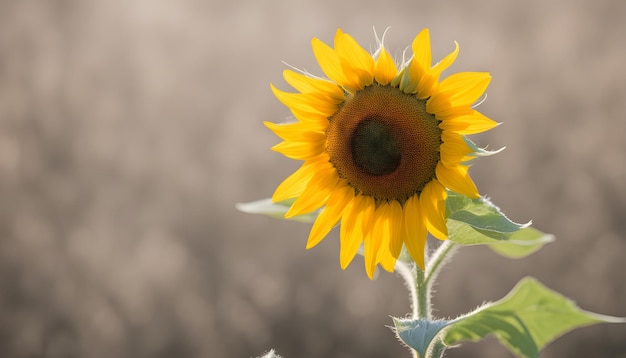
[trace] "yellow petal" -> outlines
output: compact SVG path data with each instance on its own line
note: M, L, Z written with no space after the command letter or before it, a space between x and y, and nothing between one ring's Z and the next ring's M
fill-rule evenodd
M309 123L315 125L323 125L328 126L329 121L328 119L330 116L311 109L307 110L302 110L290 108L291 112L296 119L301 122Z
M324 152L326 143L326 138L325 133L315 132L307 132L302 134L304 140L309 140L306 142L302 142L284 141L272 147L271 149L280 153L291 159L302 160L306 160L314 158L318 156Z
M399 256L402 248L402 237L403 209L398 201L393 200L388 203L390 208L389 212L390 230L390 235L389 248L392 256L396 258Z
M375 222L374 217L376 206L375 202L373 198L369 196L362 196L362 201L361 214L360 214L356 224L360 226L362 231L363 235L366 236L370 234L373 228Z
M427 111L431 113L436 113L446 108L462 106L471 106L483 95L491 79L490 73L480 72L464 72L451 75L442 81L439 85L438 89L427 102Z
M418 91L420 84L424 82L424 78L430 71L432 59L429 30L424 28L416 37L412 43L413 57L408 67L409 70L400 83L401 90L407 93L415 93ZM422 89L423 92L426 89Z
M433 112L438 120L444 121L450 119L462 116L471 115L474 111L471 107L467 106L463 106L461 107L455 107L441 108L438 112Z
M381 46L380 50L375 66L375 78L378 83L382 85L387 85L394 79L397 74L397 68L393 59L389 54L385 48Z
M453 132L447 131L442 132L442 138L443 142L441 145L441 152L440 150L441 161L446 165L450 166L457 165L466 158L471 152L472 154L472 150L467 144L461 135Z
M298 215L309 213L322 207L326 202L339 180L339 178L335 169L332 165L326 165L324 166L320 166L308 183L305 189L292 205L291 207L285 215L286 219Z
M334 42L335 46L335 51L340 60L343 71L349 87L357 90L372 84L375 64L372 56L359 45L354 38L338 29L336 33Z
M472 110L471 114L464 115L442 120L439 127L445 131L452 131L461 134L477 134L491 129L499 125L498 123L487 117L478 111Z
M301 142L312 139L307 133L319 133L324 134L328 126L328 121L322 122L302 122L283 124L277 124L265 121L263 124L275 133L279 137L284 140L290 141Z
M435 90L437 85L437 78L428 72L421 76L420 81L418 84L417 89L415 93L418 98L423 99L430 97Z
M469 175L468 172L469 167L463 165L447 166L440 162L436 168L436 172L437 178L444 186L453 191L471 198L476 198L480 197L476 186Z
M347 185L339 183L328 199L326 206L321 212L313 225L307 242L306 249L310 249L319 243L339 221L345 209L354 198L354 189Z
M389 249L389 247L383 247L379 252L379 256L377 259L379 262L382 268L389 272L393 272L395 269L395 265L398 257L394 257L391 253Z
M420 195L420 205L422 212L426 219L427 229L432 235L438 239L443 240L447 240L447 227L445 221L445 201L447 197L447 194L444 186L435 179L427 184Z
M312 46L314 54L319 65L322 70L328 78L344 88L349 87L339 58L336 52L330 47L315 37L312 41Z
M384 242L388 245L390 233L390 222L388 215L389 206L385 203L381 203L376 210L374 214L374 224L371 233L364 238L364 260L366 272L369 278L372 279L376 266L378 263L378 257L379 251Z
M403 227L403 242L416 264L423 270L425 266L424 261L424 255L427 233L426 223L420 205L418 195L414 195L406 201L404 206Z
M324 155L319 158L317 158L307 161L298 169L288 177L278 186L271 199L275 202L278 202L300 196L306 187L306 186L316 171L324 167Z
M302 93L306 93L315 94L319 96L325 96L333 100L337 103L344 101L344 93L342 89L334 83L330 81L322 79L310 77L300 73L295 72L291 70L284 70L283 76L287 83L291 85L294 88Z
M310 94L294 93L290 93L279 90L272 84L270 84L272 91L279 101L289 108L295 110L305 111L309 112L318 113L329 116L336 112L338 108L336 103L319 98Z
M457 56L459 51L459 45L455 40L455 50L446 56L439 62L429 70L426 70L426 74L422 76L419 83L417 92L416 94L418 98L424 99L432 96L434 89L437 87L440 75L446 69L453 63Z
M399 256L402 245L401 237L400 233L402 228L402 208L399 202L395 201L380 203L376 209L374 215L374 224L372 229L370 235L365 234L364 244L366 272L371 279L377 264L380 263L386 271L393 271L396 259Z
M432 61L432 55L430 38L429 31L426 27L417 35L412 44L413 59L423 70L430 69Z
M360 221L363 220L364 210L370 203L367 196L357 195L346 207L342 217L340 229L340 265L342 269L346 268L354 258L363 240L362 226ZM372 218L368 217L364 219L370 220Z

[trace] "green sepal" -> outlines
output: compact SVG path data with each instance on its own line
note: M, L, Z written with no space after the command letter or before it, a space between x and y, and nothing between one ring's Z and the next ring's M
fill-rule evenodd
M518 357L527 358L539 357L539 351L556 338L573 329L599 323L625 323L626 319L596 314L580 309L573 301L546 287L534 279L528 277L521 280L507 296L497 302L483 306L473 312L455 319L442 333L444 345L451 346L458 344L464 341L479 341L492 334L506 347Z
M453 322L452 321L440 320L431 321L423 319L404 319L392 317L394 323L396 336L405 344L417 352L420 358L427 357L428 350L431 345L438 336L442 329L443 329Z
M256 201L244 203L237 203L235 208L242 212L252 214L263 214L274 218L285 219L285 215L288 211L295 200L293 199L277 202L272 202L270 198ZM319 210L308 214L298 215L288 219L305 223L313 223L319 214Z
M500 153L502 151L507 147L503 147L497 150L492 151L485 149L487 148L482 148L478 147L475 143L465 136L463 136L463 139L468 147L473 151L467 155L471 156L475 156L478 157L485 156L489 156Z

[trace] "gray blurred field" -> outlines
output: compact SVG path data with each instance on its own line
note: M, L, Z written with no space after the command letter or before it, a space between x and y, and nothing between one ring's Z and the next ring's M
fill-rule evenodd
M375 48L373 25L380 34L390 25L385 41L391 52L399 55L423 27L430 27L435 59L443 57L459 41L462 51L451 71L490 71L494 77L481 110L504 125L473 139L491 148L508 147L501 155L479 160L471 171L480 189L517 221L533 220L536 227L555 234L558 240L532 256L518 261L502 259L486 248L463 248L439 278L435 303L440 316L456 316L485 301L499 299L526 274L575 299L583 309L626 317L626 30L626 1L398 1L394 2L332 1L66 1L0 1L0 357L252 357L272 347L286 357L409 357L385 326L391 324L390 315L402 316L410 311L401 278L389 273L370 283L359 258L344 272L339 268L336 232L313 250L304 251L309 226L238 213L234 203L269 197L280 181L298 166L268 149L278 141L262 124L263 120L282 121L289 113L269 92L269 81L286 90L281 74L285 62L321 75L309 46L314 35L329 43L338 26L369 48ZM626 357L626 325L599 325L572 332L548 346L542 357ZM494 339L450 351L447 357L512 357Z

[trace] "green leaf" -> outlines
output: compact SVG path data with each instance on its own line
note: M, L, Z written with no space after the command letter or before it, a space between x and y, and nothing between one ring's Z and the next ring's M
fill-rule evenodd
M571 300L544 286L533 278L523 278L507 296L495 303L486 305L471 313L456 319L443 333L443 342L450 347L464 341L479 341L489 335L493 335L516 356L526 358L539 357L539 351L556 338L573 329L603 322L610 323L625 323L626 319L601 315L582 310Z
M441 320L431 321L420 319L407 319L393 318L392 316L394 322L395 330L397 337L408 346L418 352L419 357L427 357L426 354L430 345L442 329L449 325L452 321Z
M270 198L246 203L236 203L236 209L245 213L254 214L263 214L274 218L285 219L284 215L285 215L295 200L295 199L288 200L274 203ZM315 211L308 214L295 216L288 219L300 222L309 223L314 222L320 211Z
M527 227L517 232L510 234L507 241L490 245L489 246L492 250L506 257L517 259L527 256L535 252L548 243L554 241L554 236L550 234L546 234L531 227Z
M485 198L480 198L474 199L449 191L446 203L446 215L448 219L464 223L481 232L498 234L515 232L530 225L529 224L519 224L512 221L505 216L495 205Z
M529 227L530 223L522 224L514 222L505 216L495 205L485 198L474 199L452 192L448 192L448 198L446 202L446 210L449 239L453 242L463 245L475 245L488 244L496 252L506 257L513 258L519 258L527 256L538 250L544 245L554 240L553 236Z

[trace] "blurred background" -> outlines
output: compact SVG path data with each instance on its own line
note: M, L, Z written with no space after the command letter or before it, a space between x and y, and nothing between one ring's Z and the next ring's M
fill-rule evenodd
M376 281L367 280L360 257L345 272L339 268L337 232L309 252L304 249L310 226L236 212L235 203L269 197L279 183L299 165L268 149L279 140L261 124L265 120L280 122L290 114L269 91L269 82L288 90L281 74L285 63L322 75L309 46L312 36L330 43L337 27L353 35L367 50L376 48L373 26L379 34L391 27L384 40L391 53L399 56L423 27L430 27L435 60L441 58L460 43L461 53L450 71L489 71L494 75L481 111L504 125L473 139L483 146L508 148L497 156L478 160L471 172L480 189L515 220L555 234L558 240L530 257L518 261L501 258L485 247L463 248L440 276L434 301L439 317L452 317L506 294L522 276L532 275L550 287L576 300L586 310L626 317L626 120L626 1L389 1L278 1L152 0L26 1L1 0L0 9L0 357L253 357L272 347L286 357L409 357L386 326L392 323L388 315L403 316L411 310L401 278L384 272ZM550 344L541 357L626 357L626 325L605 324L576 330ZM513 357L493 339L449 351L446 357Z

